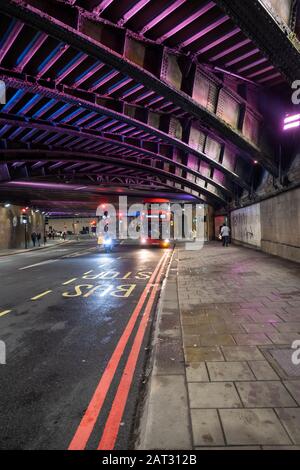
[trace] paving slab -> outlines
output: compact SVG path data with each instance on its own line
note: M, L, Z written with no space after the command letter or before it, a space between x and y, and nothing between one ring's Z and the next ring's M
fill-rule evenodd
M207 366L209 374L211 381L222 381L220 382L229 381L243 381L256 380L253 373L246 362L226 362L222 363L214 362L207 362Z
M276 412L281 422L288 433L291 439L294 444L300 444L300 408L277 408Z
M276 373L269 363L266 361L248 361L248 363L255 376L257 380L261 380L265 381L270 380L280 380L280 378Z
M208 374L205 362L200 362L202 363L192 363L187 367L186 368L186 373L187 381L190 382L208 382L209 380Z
M241 407L242 405L236 390L234 384L230 382L212 383L205 383L203 382L199 383L193 382L188 384L189 397L190 403L190 408L205 408L209 409L214 408L232 408Z
M237 382L236 385L240 396L245 407L254 408L263 407L261 408L270 407L291 407L296 405L296 403L282 383L278 381L255 381L250 382Z
M217 410L211 409L212 410L205 409L207 410L192 409L191 413L193 436L193 441L195 446L216 446L225 444L224 438L218 414Z
M242 409L220 410L220 416L226 439L228 445L251 445L255 444L260 445L284 445L291 444L290 439L275 413L273 409L254 409L248 410Z
M257 347L258 346L222 346L222 351L227 361L239 361L258 360L262 360L265 358L264 357L260 351Z

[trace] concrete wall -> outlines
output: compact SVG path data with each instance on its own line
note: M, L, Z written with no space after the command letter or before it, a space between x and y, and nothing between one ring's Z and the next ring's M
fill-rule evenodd
M263 0L263 2L269 9L273 10L274 14L276 15L283 21L287 24L289 24L289 22L291 11L292 0Z
M25 248L25 229L24 224L21 223L21 211L22 207L12 205L8 209L0 205L0 249L19 248ZM44 219L42 214L29 209L28 212L29 223L27 225L27 236L28 246L32 245L31 240L31 234L33 231L41 233L43 238L44 228Z
M97 221L97 217L86 218L76 217L74 218L53 219L49 218L49 226L48 224L47 229L48 231L51 226L53 230L64 232L65 231L70 231L76 234L77 234L81 231L83 227L87 227L91 228L91 227L90 223L93 221Z
M233 242L251 246L271 254L295 261L300 262L300 189L298 188L265 200L259 203L240 209L231 212L231 216L232 238Z

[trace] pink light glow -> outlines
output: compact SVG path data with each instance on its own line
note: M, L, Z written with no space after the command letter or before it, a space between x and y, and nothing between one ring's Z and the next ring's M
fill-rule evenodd
M169 31L159 38L156 41L160 43L167 39L168 39L187 26L192 22L209 11L210 10L215 7L215 3L214 2L210 2L204 6L203 5L200 9L177 25Z
M288 116L284 119L284 124L286 124L296 121L300 120L300 114L294 114L296 115Z
M296 128L300 127L300 121L296 121L298 122L294 122L287 124L284 125L283 130L287 130L292 128Z
M121 27L122 26L128 21L137 13L148 4L150 0L140 0L131 8L125 13L123 17L118 23Z
M176 9L184 3L187 1L185 0L176 0L176 1L172 3L169 7L164 10L147 24L144 26L140 33L144 34L155 26Z

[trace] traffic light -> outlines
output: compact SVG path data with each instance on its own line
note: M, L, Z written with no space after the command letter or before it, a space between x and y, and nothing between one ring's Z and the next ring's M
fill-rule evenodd
M28 207L24 208L21 209L21 224L28 224L28 215L27 210L28 212Z

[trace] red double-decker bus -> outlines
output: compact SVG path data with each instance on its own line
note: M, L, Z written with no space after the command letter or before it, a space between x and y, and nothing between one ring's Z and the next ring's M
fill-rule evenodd
M167 248L170 246L171 226L171 213L169 207L169 200L157 198L152 198L143 201L145 209L141 215L142 221L142 228L140 242L142 246L157 246L163 248Z

